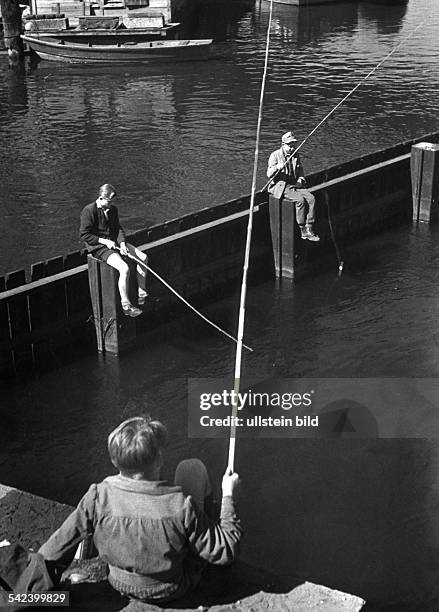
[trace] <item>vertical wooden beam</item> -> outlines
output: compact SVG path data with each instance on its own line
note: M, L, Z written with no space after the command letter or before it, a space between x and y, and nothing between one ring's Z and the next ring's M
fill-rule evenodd
M9 331L11 341L30 331L30 317L28 297L26 293L12 297L7 300L7 307ZM29 370L33 369L34 359L31 345L13 349L13 366L15 374L22 374ZM20 270L11 273L6 276L6 290L13 289L22 285L26 284L26 278L24 270Z
M435 217L439 216L439 144L434 144L423 142L412 146L411 153L411 168L413 211L413 221L418 222L429 222Z
M118 272L106 264L89 254L88 258L89 276L89 283L97 340L98 351L112 353L117 355L133 347L136 339L136 330L135 319L124 315L121 305L117 282L118 278ZM135 305L137 297L137 283L135 271L131 271L130 280L130 298Z
M296 225L295 214L295 207L294 203L289 203L284 200L279 200L270 194L269 200L270 226L271 230L273 251L276 277L294 279L295 238Z
M7 383L13 378L14 370L13 351L7 346L2 347L4 348L0 348L0 381ZM0 345L9 345L10 335L8 311L6 302L3 299L0 303ZM6 283L4 277L0 277L0 292L6 291Z
M64 263L63 256L57 256L57 257L47 260L46 265L47 263L47 276L49 276L57 274L63 272L64 268Z
M47 262L38 262L31 265L31 282L36 281L46 277L47 275Z
M104 352L103 329L102 300L101 287L99 260L90 256L88 258L88 273L90 293L92 304L93 316L96 334L97 344L97 348L99 352Z
M67 254L63 256L63 269L68 270L73 269L85 263L84 259L79 251L75 251L77 252L72 252Z
M0 8L2 16L4 44L10 58L19 58L23 57L23 42L20 37L23 30L21 9L19 4L19 0L0 0Z

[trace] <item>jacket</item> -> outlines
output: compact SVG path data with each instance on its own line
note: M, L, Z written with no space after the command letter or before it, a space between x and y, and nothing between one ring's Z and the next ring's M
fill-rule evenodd
M101 208L98 208L96 201L84 207L81 213L80 222L80 239L85 242L87 250L91 252L102 246L99 242L98 237L110 239L117 243L125 242L126 238L125 233L119 222L118 210L116 206L112 205L108 208L108 220Z
M118 591L153 600L170 599L181 596L190 586L191 581L185 562L192 553L213 564L223 565L231 562L237 557L242 530L235 513L232 497L223 497L219 524L212 521L203 513L197 510L190 496L186 497L179 486L172 486L163 481L144 481L131 479L118 475L109 477L99 484L92 484L74 511L39 550L47 561L53 561L69 565L79 544L90 532L101 558L108 563L110 570L109 581Z
M283 146L270 155L268 163L267 176L269 178L274 177L268 187L268 191L274 195L277 199L281 199L287 185L295 186L297 181L301 178L304 180L304 172L299 155L294 155L286 164L287 156L284 151ZM277 163L285 164L284 168L281 171L277 171Z

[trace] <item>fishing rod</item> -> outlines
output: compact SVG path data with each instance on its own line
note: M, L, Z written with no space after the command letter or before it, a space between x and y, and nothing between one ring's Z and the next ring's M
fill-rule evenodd
M127 251L126 256L134 261L152 274L171 292L202 319L218 331L238 344L238 340L233 336L213 322L204 315L191 304L157 273L148 265L137 257L128 252ZM252 348L244 344L244 348L251 352L253 352ZM114 248L122 254L125 255L119 247L115 246Z
M309 133L298 146L286 159L284 163L266 183L262 188L261 191L265 191L273 180L291 159L303 146L309 139L327 120L369 77L386 61L390 58L397 49L410 38L414 35L419 28L425 25L426 21L424 21L411 31L409 35L402 39L384 58L379 61L377 65L368 72L323 118Z
M264 94L267 70L269 46L272 17L273 0L270 0L270 13L267 31L264 69L261 87L258 117L252 187L250 203L245 256L243 271L238 328L238 338L235 363L234 396L236 398L240 388L242 350L242 340L244 328L245 314L246 286L252 232L257 166L259 151L260 128L262 117L263 98ZM353 88L335 106L313 129L290 155L283 164L263 187L261 191L265 191L272 181L290 160L303 146L307 141L317 130L375 71L407 40L424 24L420 24L393 49ZM232 403L232 424L230 430L228 460L227 470L233 473L236 445L236 420L238 407L235 398ZM339 262L339 277L342 272L344 263L341 258L333 233L332 223L330 223L331 234L333 238Z
M274 175L266 182L260 191L265 191L276 177L285 167L293 157L311 137L329 118L354 92L382 66L384 62L388 60L395 52L399 47L415 34L418 29L423 26L426 22L424 21L417 26L404 38L383 58L339 101L308 134L296 148L285 160L281 167L277 169ZM328 215L328 220L331 237L335 249L338 262L338 277L340 278L343 272L344 264L335 238L330 211L329 201L326 197L326 203Z
M253 223L254 206L256 190L257 172L259 153L259 146L262 117L263 102L267 72L273 5L273 0L270 0L270 8L269 21L267 29L264 69L261 86L256 134L252 184L246 240L246 245L242 279L238 328L238 340L236 350L234 382L234 392L232 402L232 424L230 428L228 458L227 469L229 473L234 472L234 465L236 442L236 420L238 408L237 399L240 387L242 352L242 342L244 330L247 283L248 270Z

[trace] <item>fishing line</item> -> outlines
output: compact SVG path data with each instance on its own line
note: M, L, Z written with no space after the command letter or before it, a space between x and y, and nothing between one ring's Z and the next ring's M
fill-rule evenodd
M148 265L130 253L128 252L126 256L135 261L137 264L142 266L152 274L170 291L189 308L194 312L202 319L218 331L236 343L239 341L233 336L213 322L204 315L193 306L155 271ZM243 347L252 352L254 352L252 348L244 344ZM116 250L121 251L120 247L115 247Z
M346 100L386 61L390 58L397 49L410 38L414 35L419 28L426 24L426 20L420 24L406 37L399 42L384 58L379 61L377 65L373 68L341 99L309 133L293 152L289 155L281 168L277 170L275 174L266 183L260 191L265 191L272 181L282 169L290 160L302 147L309 139Z
M341 278L344 266L344 262L342 259L340 251L337 242L335 238L335 233L333 228L330 208L329 201L329 196L327 192L325 194L325 202L327 207L328 223L330 231L332 241L336 252L336 256L338 261L338 278Z
M395 52L398 48L416 33L418 29L425 25L426 21L424 21L411 31L409 35L404 38L382 59L329 111L324 117L308 134L298 146L286 159L284 163L266 183L260 191L265 191L272 182L274 178L278 175L291 159L303 146L309 139L329 118L351 95L385 63ZM326 203L328 211L328 219L331 236L336 252L339 266L338 270L339 279L343 271L344 263L341 257L339 248L336 241L331 219L329 202L327 199Z
M270 0L270 6L269 21L267 30L264 67L260 95L257 125L252 184L247 230L246 245L242 279L238 328L238 339L236 351L234 381L234 392L232 402L232 415L230 431L227 469L230 473L234 471L234 465L236 442L236 422L238 406L237 399L240 387L242 352L242 340L244 331L248 268L252 234L255 196L256 192L257 172L259 153L259 148L263 103L268 64L269 49L273 7L273 0Z

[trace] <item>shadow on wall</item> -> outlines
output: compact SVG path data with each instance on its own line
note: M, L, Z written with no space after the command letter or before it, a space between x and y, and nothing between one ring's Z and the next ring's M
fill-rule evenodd
M292 575L360 596L381 610L437 612L439 608L439 584L437 578L439 566L439 490L438 486L439 444L436 440L417 439L349 439L349 433L345 433L340 440L287 440L277 439L241 440L237 447L239 471L243 479L245 499L254 499L254 504L242 504L242 519L246 529L243 556L285 578Z

